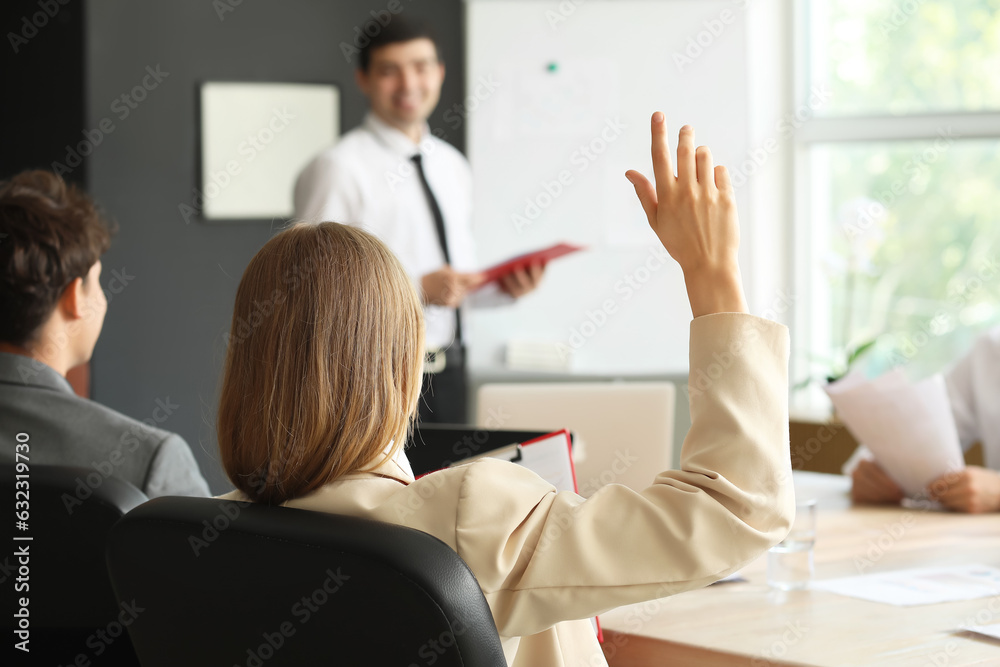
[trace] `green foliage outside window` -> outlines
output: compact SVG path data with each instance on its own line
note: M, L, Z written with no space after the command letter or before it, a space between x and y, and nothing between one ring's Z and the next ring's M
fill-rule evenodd
M813 81L826 81L833 93L832 101L819 112L830 115L927 113L941 111L983 111L1000 110L1000 0L818 0L807 0L804 4L814 29L811 47Z
M913 364L911 369L918 377L940 370L967 348L974 336L1000 319L1000 141L942 140L935 142L905 142L826 145L814 149L814 162L825 161L829 172L831 210L826 215L830 254L822 259L832 290L832 342L842 350L878 337L878 343L868 355L868 369L877 372L901 363Z
M960 129L943 123L935 137L911 141L847 142L814 145L809 153L814 174L812 233L828 239L826 256L812 258L823 263L831 291L831 345L844 352L874 338L877 342L862 360L872 375L904 362L913 377L940 371L966 351L977 334L1000 321L1000 138L963 137ZM836 116L961 112L1000 112L1000 0L971 0L967 2L833 0L807 3L812 32L813 83L825 83L834 94L821 113Z

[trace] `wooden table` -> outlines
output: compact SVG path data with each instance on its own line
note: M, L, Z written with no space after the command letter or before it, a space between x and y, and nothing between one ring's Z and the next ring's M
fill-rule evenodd
M605 652L612 667L695 665L699 667L785 665L845 666L860 665L938 667L965 665L1000 665L1000 642L957 630L961 625L1000 623L1000 597L913 607L900 607L861 600L818 590L782 592L766 586L766 555L741 571L747 582L718 584L703 589L617 609L600 617L605 631ZM917 509L851 507L847 498L848 480L839 476L795 473L798 497L818 497L816 580L925 566L982 563L1000 568L1000 515L973 516Z

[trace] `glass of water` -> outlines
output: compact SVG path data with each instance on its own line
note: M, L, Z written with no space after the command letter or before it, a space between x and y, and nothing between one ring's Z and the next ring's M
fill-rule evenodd
M816 533L816 499L797 501L795 518L788 536L780 543L769 550L767 565L767 581L770 586L783 590L801 590L807 588L813 576L814 566L813 556Z

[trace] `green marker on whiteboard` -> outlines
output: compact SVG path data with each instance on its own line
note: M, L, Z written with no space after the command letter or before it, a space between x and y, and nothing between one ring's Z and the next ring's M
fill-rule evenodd
M546 69L550 73L555 73L558 69L558 64L553 61L548 64Z

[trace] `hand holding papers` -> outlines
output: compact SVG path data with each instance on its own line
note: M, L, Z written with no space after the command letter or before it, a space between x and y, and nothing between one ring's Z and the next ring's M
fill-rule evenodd
M908 496L916 496L924 492L930 483L944 474L962 469L964 464L943 378L937 375L910 386L898 369L869 382L860 375L852 375L828 386L826 390L840 418L860 442L871 450L880 464Z

